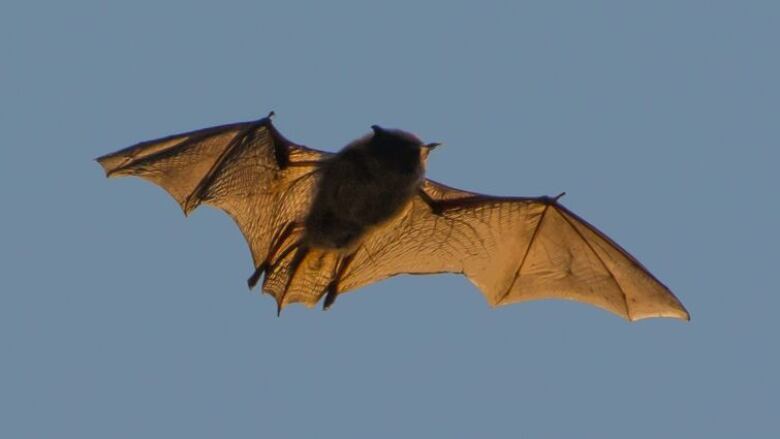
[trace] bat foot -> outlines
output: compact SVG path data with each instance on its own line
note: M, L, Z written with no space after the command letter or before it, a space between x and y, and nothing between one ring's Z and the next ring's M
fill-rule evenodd
M263 263L258 267L256 269L250 277L248 278L247 283L250 290L254 288L258 282L260 277L265 271L267 268L267 264Z
M335 282L331 282L327 289L327 293L325 299L323 303L323 310L328 310L332 305L335 301L338 294L337 289Z

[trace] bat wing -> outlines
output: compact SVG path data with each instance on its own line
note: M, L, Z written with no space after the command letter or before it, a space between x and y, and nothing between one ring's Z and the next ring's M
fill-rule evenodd
M256 268L268 260L274 242L288 242L301 232L289 226L301 223L310 205L317 174L318 164L331 154L297 145L287 140L275 128L268 117L257 121L225 125L179 134L137 144L97 159L109 177L124 176L137 176L161 186L177 201L186 215L202 203L222 209L234 219L248 243Z
M417 196L404 213L376 230L363 242L340 281L339 290L346 291L401 273L417 274L451 272L465 274L482 292L491 306L543 299L568 299L595 305L630 320L658 317L689 319L689 314L669 289L660 282L632 256L604 234L550 197L528 198L493 197L454 189L428 179L422 188L429 201ZM430 201L441 209L433 213Z

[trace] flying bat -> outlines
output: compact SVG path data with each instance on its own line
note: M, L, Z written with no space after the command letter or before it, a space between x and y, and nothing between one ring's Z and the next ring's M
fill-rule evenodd
M436 143L424 143L412 133L373 125L371 133L346 145L335 154L289 142L272 124L271 115L262 119L207 128L143 142L98 158L108 177L137 176L161 186L178 202L186 216L203 203L223 210L235 220L250 248L255 268L247 283L252 289L263 276L262 290L276 298L277 314L288 304L301 303L311 308L321 300L327 310L341 294L398 274L462 273L482 292L491 307L538 299L569 299L594 305L629 320L659 317L690 319L681 302L637 260L599 230L563 206L557 197L498 197L456 189L424 177L427 160Z

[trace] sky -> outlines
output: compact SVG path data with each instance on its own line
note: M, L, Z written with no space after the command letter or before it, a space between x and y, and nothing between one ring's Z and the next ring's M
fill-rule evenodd
M780 3L771 1L719 1L313 2L158 2L23 2L10 0L0 8L0 438L93 438L504 437L551 438L584 437L777 437L780 387L778 253L780 128ZM290 305L278 319L272 297L245 289L253 264L240 232L223 212L203 207L185 219L175 202L159 188L138 179L107 180L93 158L140 141L213 125L260 118L273 109L278 129L294 142L333 151L377 125L411 130L427 142L444 142L430 157L428 176L453 186L491 194L537 196L568 192L561 202L614 238L675 292L693 316L691 322L655 319L632 323L585 304L543 301L491 309L473 285L456 275L395 277L341 297L328 312Z

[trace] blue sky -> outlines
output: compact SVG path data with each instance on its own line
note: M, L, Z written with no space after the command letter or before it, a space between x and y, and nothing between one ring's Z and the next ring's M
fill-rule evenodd
M1 437L370 437L769 437L778 434L779 378L777 272L780 214L777 204L780 97L780 5L767 1L382 2L139 2L4 2L0 9L0 193L3 199L0 234L0 426ZM430 157L429 176L457 187L503 195L567 194L562 202L624 245L674 291L692 313L692 321L652 320L631 324L588 305L549 301L491 309L470 282L458 276L397 277L342 297L328 313L292 305L277 319L272 298L245 291L252 260L238 230L222 212L202 208L186 220L165 192L137 179L108 181L92 158L137 142L177 132L262 116L275 109L277 126L290 140L333 151L376 124L410 130L425 140L446 143Z

